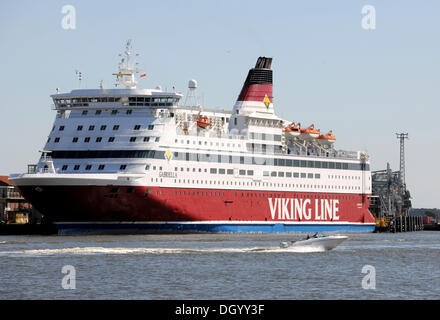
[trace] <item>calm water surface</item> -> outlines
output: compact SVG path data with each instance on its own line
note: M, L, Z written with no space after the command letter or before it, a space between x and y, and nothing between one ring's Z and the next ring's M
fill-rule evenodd
M302 236L272 235L241 235L219 234L184 235L83 236L0 236L0 298L5 299L327 299L440 299L440 232L423 232L388 234L349 234L349 239L333 250L326 252L309 252L302 250L280 249L279 244L281 240L296 239ZM66 265L74 266L76 273L76 289L67 290L62 288L62 268ZM361 273L365 264L375 268L375 289L363 289L362 279L373 274Z

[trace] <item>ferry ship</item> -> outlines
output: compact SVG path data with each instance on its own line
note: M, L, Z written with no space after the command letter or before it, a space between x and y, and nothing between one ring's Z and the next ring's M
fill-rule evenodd
M374 232L375 221L368 209L371 190L370 160L367 152L337 150L334 145L336 139L332 132L323 133L312 124L302 127L300 123L280 118L275 114L272 86L273 79L272 58L259 57L254 68L250 69L233 108L229 111L204 108L197 99L197 82L191 79L184 103L182 93L172 90L136 88L139 80L133 58L131 43L127 42L125 54L118 66L115 88L78 89L65 93L58 92L51 96L56 117L38 163L28 166L28 173L12 174L9 179L47 220L56 224L60 234L83 233L154 233L197 232L263 233L318 232Z

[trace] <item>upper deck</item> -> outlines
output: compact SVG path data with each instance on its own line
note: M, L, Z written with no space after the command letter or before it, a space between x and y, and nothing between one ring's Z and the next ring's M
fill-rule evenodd
M77 161L81 159L88 163L95 159L114 161L118 159L136 160L147 158L153 153L162 157L167 152L177 155L172 159L188 161L193 158L199 158L207 154L216 159L223 156L240 157L244 159L243 164L255 162L248 159L264 159L267 165L277 166L287 164L317 168L332 168L326 163L339 163L341 169L360 168L359 163L369 164L369 157L365 152L339 150L335 149L333 143L335 139L330 132L324 136L312 126L299 132L293 122L283 119L276 115L273 103L271 59L260 57L255 68L251 69L236 103L231 111L206 109L197 103L188 105L187 101L196 96L197 81L193 80L189 81L189 92L184 103L180 103L183 95L174 89L170 91L157 87L153 89L137 88L136 71L130 63L130 48L128 43L125 58L119 63L119 72L114 74L117 78L116 88L106 89L101 85L99 89L79 89L51 95L57 115L55 122L44 149L56 159L69 159ZM241 163L232 158L231 163ZM207 123L199 123L204 118Z

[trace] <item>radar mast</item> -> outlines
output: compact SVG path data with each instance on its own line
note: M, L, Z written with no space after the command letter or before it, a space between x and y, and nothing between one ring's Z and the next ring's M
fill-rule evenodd
M113 73L116 77L116 82L115 87L121 84L125 86L126 88L130 88L135 89L137 84L137 81L134 76L136 71L133 65L130 60L131 60L131 40L128 40L126 44L125 57L122 57L118 67L118 73Z

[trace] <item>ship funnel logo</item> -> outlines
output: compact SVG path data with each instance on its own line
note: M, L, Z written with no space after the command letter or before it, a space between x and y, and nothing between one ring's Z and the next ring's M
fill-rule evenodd
M263 100L264 103L267 109L269 108L270 101L267 95L268 94L266 94Z

